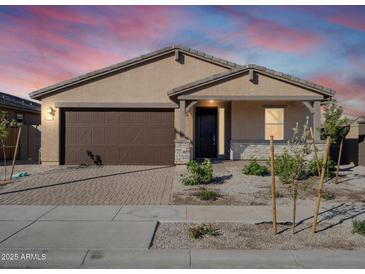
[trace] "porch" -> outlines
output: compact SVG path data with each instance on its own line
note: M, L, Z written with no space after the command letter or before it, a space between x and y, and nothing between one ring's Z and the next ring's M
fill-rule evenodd
M179 128L175 143L175 164L184 164L191 159L206 158L228 160L248 160L254 157L259 160L267 160L269 153L269 139L272 134L276 142L276 151L280 153L287 145L287 141L291 138L297 122L301 130L308 118L309 126L314 129L320 127L320 101L294 100L228 100L215 98L200 100L180 100L180 107L174 115L179 116ZM314 130L316 142L320 142L319 132Z

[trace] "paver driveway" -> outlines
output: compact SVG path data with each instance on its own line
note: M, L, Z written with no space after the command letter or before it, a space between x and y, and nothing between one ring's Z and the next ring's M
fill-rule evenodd
M37 205L150 205L169 204L171 192L174 167L160 166L99 166L77 167L68 166L52 167L35 166L18 166L17 170L27 170L32 176L22 178L11 184L0 188L0 204Z

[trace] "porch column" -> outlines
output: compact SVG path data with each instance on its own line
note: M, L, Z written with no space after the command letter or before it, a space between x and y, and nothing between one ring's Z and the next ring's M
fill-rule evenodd
M179 132L179 136L175 141L175 163L176 165L183 164L187 164L188 162L191 158L191 143L190 141L187 137L186 139L185 124L186 104L186 100L180 100L179 103Z
M319 142L320 140L320 134L319 130L321 122L321 112L320 105L321 105L320 101L314 101L313 104L313 123L314 137L316 142Z
M181 100L179 101L180 111L180 136L184 138L185 138L185 110L186 102L185 100Z

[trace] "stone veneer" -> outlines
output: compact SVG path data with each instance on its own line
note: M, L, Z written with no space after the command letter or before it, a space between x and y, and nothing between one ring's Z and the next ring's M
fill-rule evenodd
M268 160L270 156L270 144L267 142L237 142L235 141L230 143L230 160L250 160L251 158L255 158L258 160ZM287 143L275 143L275 154L282 153L284 149L288 147ZM322 157L324 146L323 142L316 145L318 157ZM308 145L312 148L311 144Z
M185 138L183 138L175 140L175 164L187 164L188 162L191 158L192 153L191 152L191 148L192 148L190 140L189 140Z

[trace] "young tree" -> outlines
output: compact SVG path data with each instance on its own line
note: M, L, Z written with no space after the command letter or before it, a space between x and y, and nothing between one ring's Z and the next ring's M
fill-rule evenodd
M2 149L4 161L4 177L3 181L6 181L6 146L5 142L9 134L9 128L16 125L16 121L15 120L11 120L8 118L8 114L6 111L2 111L1 113L0 111L0 141Z
M336 176L335 183L337 184L338 180L339 168L343 146L343 141L349 132L350 128L350 124L348 118L342 116L343 112L343 108L337 104L336 100L330 99L324 106L324 118L325 118L323 130L323 135L325 138L330 137L332 144L340 144L339 151L337 159L337 163Z
M292 138L288 142L288 147L282 154L277 156L275 160L276 168L278 176L280 180L283 184L287 185L290 192L293 200L293 214L292 227L293 233L295 233L296 219L297 199L299 194L298 189L298 182L302 177L305 172L306 164L306 156L309 154L310 150L307 143L307 140L309 133L308 116L306 122L303 127L302 133L300 133L298 122L293 130L293 134Z

